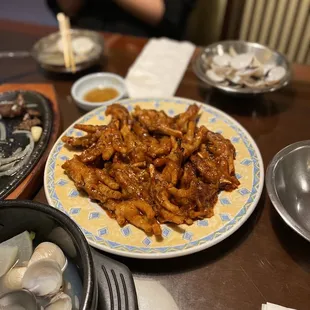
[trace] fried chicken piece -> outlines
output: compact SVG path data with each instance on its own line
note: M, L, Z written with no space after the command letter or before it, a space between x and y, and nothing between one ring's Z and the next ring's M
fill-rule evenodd
M80 137L75 137L63 136L61 139L65 144L71 147L75 147L79 148L86 149L93 145L93 144L97 142L101 134L100 131L98 131L96 132L87 134L87 135Z
M120 122L120 124L121 128L124 124L128 124L131 120L132 118L130 114L126 108L122 105L118 103L114 103L116 104L109 105L107 108L105 113L107 117L108 116L111 115L113 120L114 119L121 121Z
M138 106L136 106L134 112L133 111L133 116L137 118L141 124L147 128L149 132L157 132L166 135L170 136L174 136L180 138L182 137L182 132L179 130L173 128L173 119L166 115L163 111L149 110L143 110Z
M109 126L100 132L100 136L96 144L94 144L90 147L81 153L79 157L82 162L87 163L95 161L98 157L102 157L103 160L108 160L114 155L115 151L114 147L113 146L113 140L116 136L119 137L118 130L113 126Z
M101 202L105 202L108 197L101 191L99 187L98 188L99 183L98 179L96 175L95 169L88 167L79 160L77 156L74 156L71 160L67 160L62 166L67 174L73 181L78 190L84 190L88 194L91 199L97 200Z
M195 198L197 189L196 183L193 179L193 181L191 181L189 188L181 188L179 189L175 187L169 187L168 189L169 193L178 198L185 198L193 200Z
M173 223L179 225L184 223L185 221L185 217L183 216L177 215L165 209L161 209L157 212L159 212L159 219L160 223Z
M176 124L176 128L180 130L184 133L187 132L189 123L191 121L195 123L198 117L198 115L200 108L195 103L194 105L190 105L186 111L174 117L174 119Z
M180 180L180 188L188 188L193 180L196 178L196 170L194 166L191 162L186 162L184 166L183 173L183 174Z
M96 175L100 181L106 185L110 188L116 190L120 189L119 188L119 185L109 174L107 170L107 169L103 168L105 169L95 169Z
M74 127L76 129L78 129L87 133L95 133L99 131L99 132L104 130L108 127L105 125L93 125L79 124L75 124Z
M188 157L192 154L199 149L200 145L205 142L207 138L208 130L206 127L202 126L198 128L198 129L194 135L194 138L192 138L192 133L188 134L190 135L185 137L190 139L189 140L185 139L183 140L181 145L184 151L183 152L184 157Z
M228 162L229 166L229 173L231 176L234 172L235 149L230 140L226 139L221 135L217 133L214 133L209 131L208 134L208 150L216 156L225 158Z
M136 174L134 169L130 165L122 163L113 164L109 172L111 176L113 176L117 183L121 186L123 193L131 198L142 199L148 202L151 200L148 193L150 185L148 180L142 179L139 174Z
M220 178L220 174L218 170L215 162L209 158L205 158L198 154L201 154L199 153L197 154L190 156L190 160L203 178L205 182L210 183L217 184L218 186Z
M127 221L137 227L149 234L161 235L161 229L155 218L155 213L153 209L149 204L144 201L140 200L130 200L121 202L109 200L104 206L108 208L109 210L113 209L115 213L116 219L121 226L125 225Z
M98 183L98 191L103 195L107 197L107 198L116 199L120 200L122 198L122 194L120 192L113 190L104 184L100 183Z

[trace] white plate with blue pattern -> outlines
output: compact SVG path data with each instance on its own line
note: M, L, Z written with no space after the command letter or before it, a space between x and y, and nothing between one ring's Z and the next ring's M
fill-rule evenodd
M169 258L186 255L206 249L222 241L233 233L250 217L260 198L264 182L264 173L263 162L258 147L250 135L239 123L223 112L206 104L201 103L201 116L199 122L213 131L221 133L225 138L230 139L236 149L237 155L235 163L236 175L240 182L239 188L231 193L222 192L214 209L215 214L212 218L196 221L192 226L182 225L177 229L168 225L162 225L163 239L159 240L154 237L147 236L144 232L129 224L120 228L116 221L110 218L104 210L86 196L79 193L72 182L66 175L61 167L65 160L71 158L76 152L65 147L60 137L54 146L47 161L44 178L45 191L49 204L56 208L61 210L78 224L90 244L98 249L118 255L136 258L151 259ZM120 102L131 111L136 104L146 109L158 109L163 110L170 115L178 114L186 110L189 105L195 103L191 100L179 98L161 99L148 98L144 99L128 99ZM73 128L75 123L96 124L107 124L111 118L105 116L106 105L103 105L80 118L65 131L63 135L82 136L81 132Z

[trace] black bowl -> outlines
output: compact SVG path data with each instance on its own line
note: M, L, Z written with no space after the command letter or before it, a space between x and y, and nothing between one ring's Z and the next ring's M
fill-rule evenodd
M48 241L56 243L64 252L68 259L75 264L83 284L83 293L80 297L80 310L111 309L130 309L134 310L138 308L136 294L133 280L129 269L125 266L95 251L90 248L85 237L77 225L68 217L60 211L51 207L37 202L17 200L8 200L4 201L0 201L0 243L26 230L35 232L37 242Z

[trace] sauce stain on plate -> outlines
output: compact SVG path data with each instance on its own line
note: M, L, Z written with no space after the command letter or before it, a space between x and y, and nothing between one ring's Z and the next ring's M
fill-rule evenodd
M98 87L89 91L85 94L83 99L86 101L94 103L98 103L107 101L111 100L115 98L119 95L119 92L114 88L110 87L102 88Z

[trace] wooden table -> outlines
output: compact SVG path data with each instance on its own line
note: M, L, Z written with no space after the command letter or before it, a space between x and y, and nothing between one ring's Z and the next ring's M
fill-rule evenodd
M261 304L268 301L303 310L310 310L310 244L285 225L273 208L265 190L256 209L250 218L234 235L210 249L187 257L160 261L142 261L117 257L117 259L126 263L136 276L143 276L160 281L172 295L180 309L226 309L246 310L260 309ZM261 150L265 166L280 149L293 142L309 139L310 131L309 125L310 111L310 67L294 65L294 79L290 86L281 91L261 97L242 99L231 98L201 86L190 67L188 68L176 95L208 103L221 109L239 121L251 134ZM32 59L0 59L0 83L45 82L54 83L62 116L62 129L66 128L82 114L69 97L72 80L52 80L43 74ZM105 34L106 46L106 62L102 70L116 73L125 76L128 69L140 52L146 40L110 34ZM55 30L53 28L0 21L0 50L28 50L38 38ZM46 202L43 188L34 196L35 200Z

